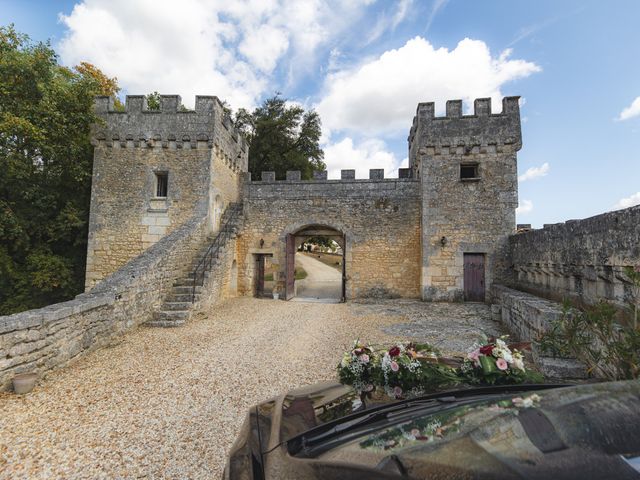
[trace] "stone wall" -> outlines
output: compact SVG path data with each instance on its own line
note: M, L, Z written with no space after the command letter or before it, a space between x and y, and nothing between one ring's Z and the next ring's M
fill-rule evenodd
M562 305L533 295L496 284L492 288L491 294L495 303L500 306L500 318L503 324L509 331L513 339L520 341L535 341L550 328L562 315Z
M185 274L185 267L191 263L195 254L202 246L207 234L207 218L193 218L163 238L143 253L96 286L92 291L79 295L73 300L9 316L0 317L0 389L8 389L15 374L26 372L37 372L42 375L73 360L88 351L107 345L124 332L151 319L153 312L160 304L176 278Z
M515 210L517 206L517 152L521 147L520 119L518 97L508 97L503 100L502 114L491 114L491 99L477 99L474 105L474 115L462 115L462 101L447 101L446 117L435 117L434 103L419 103L409 138L409 160L415 176L421 179L422 191L422 299L427 300L460 301L464 299L464 253L482 253L485 258L485 288L488 292L495 276L500 276L506 266L502 262L508 235L515 231ZM475 168L475 173L469 178L462 178L462 166Z
M420 183L411 179L346 180L352 176L348 170L341 180L302 181L298 180L275 181L275 175L263 175L264 180L247 183L244 197L245 224L238 242L239 288L241 294L249 295L253 294L254 254L271 254L277 271L274 277L280 289L283 289L285 277L285 240L287 234L294 233L308 226L317 225L333 228L346 236L346 298L377 296L420 297ZM298 179L297 175L290 173L287 178Z
M248 149L243 137L233 128L217 97L196 97L195 111L180 109L180 96L164 95L160 98L161 110L147 111L144 96L127 96L125 112L114 111L110 97L98 97L95 110L103 122L95 126L92 134L95 147L86 277L87 290L196 214L209 215L209 228L214 230L226 205L238 201L241 188L241 172L246 171L248 163ZM166 197L156 197L156 177L158 173L168 175L168 191Z
M640 265L640 205L626 209L607 213L582 220L573 220L518 234L509 237L509 248L510 268L504 280L509 286L554 300L570 299L588 305L596 303L602 298L622 307L632 300L632 290L624 271L625 266Z

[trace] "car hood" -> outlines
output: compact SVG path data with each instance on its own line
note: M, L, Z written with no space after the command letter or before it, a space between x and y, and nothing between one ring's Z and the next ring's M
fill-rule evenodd
M441 478L459 478L480 474L479 478L612 478L640 478L640 429L640 381L629 381L582 385L573 387L533 391L524 386L499 389L485 389L489 400L483 400L481 389L465 390L474 400L461 405L453 401L441 409L389 422L372 430L363 430L305 457L327 464L349 465L396 473L405 472L411 478L426 478L437 472ZM280 431L282 441L291 439L291 444L326 425L340 423L340 419L385 405L399 402L380 391L363 397L351 388L338 384L323 384L290 392L283 398Z
M325 424L338 422L348 416L364 414L366 412L409 401L415 398L425 398L416 395L400 398L396 398L382 388L377 388L370 392L363 393L349 386L334 382L325 382L290 391L281 398L280 434L279 438L280 442L284 442L307 431L321 426ZM507 394L555 387L551 385L514 385L503 386L472 388L462 388L454 390L443 390L439 392L433 392L426 397L447 397L457 395L490 395L503 393Z

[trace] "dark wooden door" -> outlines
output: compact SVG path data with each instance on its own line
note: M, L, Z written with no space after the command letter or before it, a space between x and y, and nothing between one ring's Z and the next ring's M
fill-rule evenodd
M294 297L295 293L295 236L291 234L287 234L286 239L286 270L285 299L289 300Z
M263 297L264 295L265 268L265 264L264 255L256 255L256 268L257 272L256 279L256 297Z
M464 253L464 297L465 301L474 302L485 302L485 255L478 253Z

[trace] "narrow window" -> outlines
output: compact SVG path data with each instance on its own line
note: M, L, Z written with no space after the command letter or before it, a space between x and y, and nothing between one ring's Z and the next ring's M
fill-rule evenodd
M168 172L156 172L156 197L166 198L168 190Z
M479 179L478 163L470 163L466 164L460 164L460 180L475 180Z

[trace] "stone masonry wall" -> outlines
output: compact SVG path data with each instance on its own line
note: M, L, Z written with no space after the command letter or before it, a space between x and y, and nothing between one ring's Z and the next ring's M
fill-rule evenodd
M624 267L640 265L640 205L623 210L610 212L581 220L573 220L539 229L513 235L509 239L510 268L504 282L515 288L533 293L554 300L570 299L588 305L596 303L603 298L621 307L631 301L633 293L627 278L624 274Z
M99 284L90 292L79 295L73 300L0 318L0 390L8 389L15 374L26 372L36 372L43 375L74 360L86 352L107 345L124 332L151 319L153 312L160 304L176 278L184 274L185 266L190 264L196 252L201 248L207 233L207 221L205 217L191 219Z
M195 111L179 109L180 97L173 95L162 95L160 111L147 111L144 96L127 96L125 112L114 111L111 98L98 96L95 110L104 122L94 127L93 136L95 148L86 278L87 290L196 214L210 215L209 228L214 230L216 221L230 202L237 202L241 188L241 172L246 171L248 160L248 148L242 136L238 134L224 115L222 106L216 97L196 97ZM168 192L166 198L156 197L156 173L168 173Z
M503 100L503 111L499 114L491 114L491 99L477 99L474 105L474 115L462 115L462 101L447 101L446 117L435 117L434 103L419 104L409 138L410 164L422 184L422 299L429 301L460 301L464 299L464 253L480 253L485 255L485 288L488 293L495 275L499 276L506 267L502 261L508 235L515 231L515 210L517 206L517 152L521 147L520 121L518 97L508 97ZM477 173L474 178L461 178L461 166L475 166Z
M332 227L346 235L346 298L381 296L420 297L420 191L418 182L412 179L288 181L274 181L273 176L267 181L254 181L247 184L245 192L245 224L238 242L238 273L240 294L249 295L253 294L254 254L272 254L277 271L274 277L280 289L283 289L285 277L285 236L312 224ZM260 247L260 239L264 240L264 247ZM289 178L300 178L291 174Z

